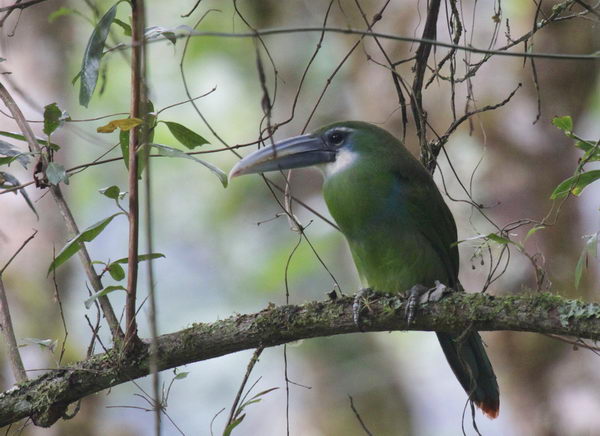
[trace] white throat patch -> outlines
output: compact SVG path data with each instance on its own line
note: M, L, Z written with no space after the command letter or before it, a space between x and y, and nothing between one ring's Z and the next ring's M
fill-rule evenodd
M338 152L335 161L321 166L326 177L329 177L344 171L354 165L358 158L358 153L346 148L344 148Z

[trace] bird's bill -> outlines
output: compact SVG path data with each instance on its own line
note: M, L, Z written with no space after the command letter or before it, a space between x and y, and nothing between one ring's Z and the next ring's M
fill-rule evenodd
M242 175L255 173L259 173L304 167L319 164L331 162L335 161L335 150L327 147L323 140L319 137L311 135L303 135L284 140L256 151L247 156L238 162L232 169L229 174L229 179Z

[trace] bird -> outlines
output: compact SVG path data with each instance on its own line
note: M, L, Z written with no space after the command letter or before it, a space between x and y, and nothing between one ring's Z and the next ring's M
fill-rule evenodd
M323 194L328 209L347 241L361 281L374 292L393 293L407 292L417 286L431 288L441 283L455 290L463 291L458 278L459 268L459 257L456 225L453 216L429 172L394 135L376 125L360 121L342 121L324 126L311 133L289 138L261 148L237 162L228 175L230 179L243 175L312 166L318 167L324 175ZM499 413L499 388L495 374L478 332L470 330L461 334L436 332L440 345L451 368L471 401L489 418L496 418Z

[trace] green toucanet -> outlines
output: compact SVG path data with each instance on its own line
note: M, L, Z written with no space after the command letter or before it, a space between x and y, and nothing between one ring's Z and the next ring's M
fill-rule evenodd
M375 292L404 292L418 285L434 287L436 280L455 289L460 289L458 278L459 258L456 226L452 215L431 176L418 160L414 158L401 142L388 132L374 125L362 122L351 121L335 123L321 128L310 134L294 137L256 151L240 161L231 171L230 178L245 174L258 173L316 165L322 169L325 178L323 193L328 208L347 240L361 279ZM452 370L472 401L489 417L494 418L499 414L499 393L496 378L479 334L473 330L461 335L437 332L438 339Z

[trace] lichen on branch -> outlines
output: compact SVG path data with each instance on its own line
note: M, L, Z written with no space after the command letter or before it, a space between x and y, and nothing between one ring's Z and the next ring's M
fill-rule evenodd
M600 338L600 305L562 298L553 294L534 294L497 297L481 293L471 294L454 292L438 301L419 306L415 322L407 326L405 314L406 298L402 295L376 294L368 299L362 325L364 332L404 330L415 330L460 332L470 328L483 331L504 330L536 332L596 340ZM359 332L353 320L352 309L353 297L343 297L331 300L310 302L301 305L269 306L258 313L237 315L211 323L200 323L179 331L158 337L158 368L163 370L244 350L279 345L303 339ZM35 379L22 383L0 395L0 427L30 416L39 426L50 426L64 415L69 404L89 395L149 374L149 346L146 340L126 355L115 348L69 366L51 371Z

